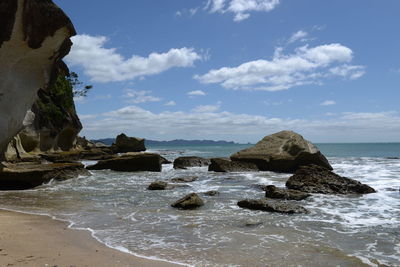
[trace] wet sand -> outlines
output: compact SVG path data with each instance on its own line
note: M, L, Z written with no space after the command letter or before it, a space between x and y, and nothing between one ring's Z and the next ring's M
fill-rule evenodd
M59 267L63 266L72 267L90 267L94 266L98 267L123 266L141 266L148 267L153 266L170 267L179 265L159 261L155 261L141 258L109 248L94 239L87 230L73 230L68 228L65 222L57 221L45 216L31 215L0 210L0 266L40 266Z

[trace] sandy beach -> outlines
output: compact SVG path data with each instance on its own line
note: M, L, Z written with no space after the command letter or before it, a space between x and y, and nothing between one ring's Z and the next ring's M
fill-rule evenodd
M73 230L68 228L65 222L57 221L45 216L31 215L8 211L0 210L0 266L40 266L77 267L94 266L98 267L102 266L106 267L115 266L159 266L164 267L181 266L164 262L149 260L141 258L109 248L92 238L88 231L80 230Z

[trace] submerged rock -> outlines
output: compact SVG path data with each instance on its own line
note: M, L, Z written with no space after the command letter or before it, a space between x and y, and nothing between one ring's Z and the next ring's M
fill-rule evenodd
M215 196L221 194L219 192L215 190L211 190L211 191L204 192L203 194L207 196Z
M128 155L114 156L113 158L105 160L101 160L97 163L93 165L87 167L87 169L92 170L99 170L108 169L116 171L134 172L141 171L161 172L162 167L161 162L160 155L152 153L138 153L134 154L132 153Z
M290 177L286 183L286 186L290 189L298 190L304 192L310 193L333 194L360 194L375 193L376 191L371 187L358 181L348 178L340 176L325 168L319 166L313 165L308 166L304 166L297 170L294 175Z
M258 168L256 164L248 162L232 161L228 159L224 158L212 158L211 161L211 165L210 163L208 171L221 172L249 172L258 171Z
M90 173L84 169L84 165L80 163L70 163L48 164L41 164L21 163L19 164L7 164L3 171L0 171L0 190L21 190L30 189L48 182L53 179L58 180L65 180L78 177L80 175L89 175Z
M193 182L199 179L198 178L197 176L189 176L187 177L183 177L173 178L172 177L171 182L176 183L186 183Z
M277 187L273 185L269 185L265 187L265 196L268 198L278 199L291 200L295 200L300 201L298 200L303 200L311 196L310 194L306 193L296 190L281 188L277 188Z
M253 210L257 210L271 212L290 214L309 213L309 211L303 207L289 202L279 201L271 201L264 199L246 199L238 202L237 204L239 207Z
M175 208L186 209L195 209L200 207L204 205L204 203L202 199L195 193L192 193L178 200L174 203L171 206Z
M166 190L168 185L169 184L163 181L156 181L152 183L148 186L148 188L146 189L151 190Z
M113 144L116 153L137 152L146 151L145 144L145 139L141 138L133 137L129 137L122 133L122 134L118 135L116 139L115 144Z
M328 161L322 153L313 144L306 140L300 135L291 131L282 131L265 137L254 146L240 151L230 156L232 161L247 162L256 164L261 171L270 171L292 173L296 171L300 166L312 164L319 165L332 170L332 168Z
M207 166L210 164L210 160L204 158L192 156L186 156L184 157L179 157L174 160L173 165L174 169L185 169L188 167L200 167Z

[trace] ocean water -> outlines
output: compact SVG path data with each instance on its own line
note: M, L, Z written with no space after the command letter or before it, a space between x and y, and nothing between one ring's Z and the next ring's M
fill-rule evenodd
M87 228L100 241L110 246L136 255L196 266L378 266L384 264L390 266L400 266L400 143L386 144L318 144L338 174L356 179L375 188L378 192L374 194L342 196L316 194L300 203L312 212L305 215L285 215L240 209L236 202L245 198L262 198L264 194L257 185L273 184L282 187L290 175L268 172L246 173L213 173L202 167L185 170L174 170L171 165L164 165L161 173L142 172L138 173L122 173L110 171L92 171L92 175L61 182L52 182L32 190L7 192L0 192L0 208L47 215L71 222L71 228ZM158 152L170 160L180 156L191 155L206 157L225 157L250 145L230 145L224 146L152 147L149 151ZM147 185L156 180L167 180L186 176L198 176L199 180L171 190L161 191L147 191ZM205 201L205 206L197 210L185 211L171 208L170 203L191 192L198 192ZM217 190L221 193L213 198L200 193L210 190Z

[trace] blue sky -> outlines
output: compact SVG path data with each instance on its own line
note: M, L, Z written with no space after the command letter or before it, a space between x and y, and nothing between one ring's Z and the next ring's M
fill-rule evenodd
M73 38L74 45L66 61L71 70L78 73L82 81L95 86L86 99L77 99L76 106L84 126L82 134L90 138L113 137L120 133L159 140L183 139L221 139L242 142L254 142L269 134L286 129L294 130L315 142L400 142L400 52L399 18L400 0L340 0L332 1L310 0L192 0L138 0L132 1L54 0L70 16L79 34Z

